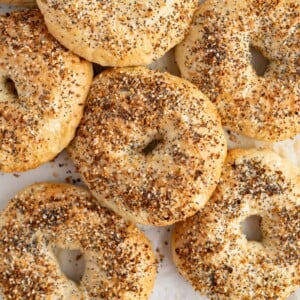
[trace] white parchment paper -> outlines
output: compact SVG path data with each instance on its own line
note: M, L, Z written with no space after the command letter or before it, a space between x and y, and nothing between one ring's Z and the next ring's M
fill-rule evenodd
M190 284L183 279L177 271L172 261L170 247L170 235L173 227L166 227L160 228L144 226L139 226L146 234L151 241L153 248L156 253L159 264L158 272L155 287L150 300L202 300L207 299L194 291ZM36 169L24 173L12 174L8 174L0 173L0 210L4 209L11 198L19 191L28 185L38 182L46 181L57 182L67 182L77 184L82 184L79 174L76 173L72 162L64 151L52 162L46 164ZM271 148L282 156L287 158L300 167L300 135L293 139L277 143L261 142L233 133L227 135L229 148L240 147L248 148L253 147L259 148L264 147ZM170 72L175 75L180 75L174 59L172 50L161 59L151 65L151 68ZM78 268L72 264L72 257L67 256L63 253L58 253L59 260L61 261L62 268L67 269L69 273L75 272ZM289 300L300 300L300 289L289 298ZM4 13L13 9L5 6L0 7L0 13Z

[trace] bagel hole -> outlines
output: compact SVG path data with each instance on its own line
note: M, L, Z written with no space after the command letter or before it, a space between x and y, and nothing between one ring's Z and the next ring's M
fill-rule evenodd
M241 223L242 231L242 233L245 235L247 240L250 241L254 241L261 242L263 238L261 228L262 217L258 215L252 215L248 217Z
M85 269L85 260L83 255L81 251L79 250L72 250L60 248L53 249L61 270L67 278L73 281L78 284L81 280L83 276Z
M146 156L152 153L155 148L164 141L163 140L162 138L156 138L158 139L154 139L143 148L142 153Z
M17 97L18 95L18 93L14 82L11 78L7 77L9 78L6 78L4 84L6 89L8 93L13 95Z
M258 76L264 76L265 73L270 63L270 61L264 56L260 50L252 45L250 45L250 49L251 59L250 61L253 68Z

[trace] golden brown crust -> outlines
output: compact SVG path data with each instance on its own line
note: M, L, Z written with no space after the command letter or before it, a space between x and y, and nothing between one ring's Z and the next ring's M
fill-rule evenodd
M161 56L181 41L186 33L194 12L197 7L198 0L169 0L163 1L159 0L137 1L128 0L116 1L88 1L68 0L64 1L58 0L38 0L37 2L50 32L58 40L67 48L90 61L106 66L113 66L117 67L147 65Z
M260 300L269 299L285 299L296 289L300 282L300 174L299 170L270 150L234 150L230 151L224 165L220 181L212 197L202 211L185 221L176 225L172 238L172 245L174 261L182 275L190 281L196 290L212 299L256 299ZM257 215L261 217L262 242L248 241L242 232L241 224L248 216Z
M95 78L87 100L84 116L75 138L69 147L69 151L78 169L87 185L98 200L125 217L139 223L158 225L167 225L183 219L195 213L203 206L213 191L219 179L222 164L226 154L226 142L219 118L213 105L195 86L184 80L166 73L152 71L145 68L127 68L125 69L112 69L104 72ZM145 153L144 149L150 145L155 149ZM159 141L155 148L153 142Z
M36 1L34 0L1 0L1 4L13 5L20 6L29 7L33 7L37 6Z
M282 140L295 136L300 130L300 83L299 41L300 37L300 4L298 0L268 1L258 0L245 1L241 0L206 0L197 10L189 33L186 38L176 49L176 59L183 77L189 80L200 88L217 106L224 126L230 129L261 140L275 141ZM270 63L264 75L259 77L251 65L250 45L260 50Z
M43 22L43 18L38 10L28 10L26 11L16 12L0 17L0 154L0 170L7 172L24 171L35 167L54 158L62 149L66 147L75 134L75 130L82 116L84 102L92 80L92 65L68 51L50 36Z
M148 299L154 284L156 268L155 259L150 243L141 231L109 210L100 206L87 190L69 185L56 183L39 183L28 187L15 196L1 215L0 224L0 289L8 299L81 299L144 300ZM86 266L82 279L78 285L67 279L60 269L52 248L79 249L84 257Z

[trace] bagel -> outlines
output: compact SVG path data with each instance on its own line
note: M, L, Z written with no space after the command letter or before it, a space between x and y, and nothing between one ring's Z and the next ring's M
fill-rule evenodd
M183 42L176 47L175 55L182 76L200 88L216 105L221 116L223 125L227 128L260 140L271 141L278 141L293 137L300 132L300 49L299 45L300 35L300 2L296 0L289 0L277 1L271 0L263 1L251 0L247 1L239 0L220 1L216 0L208 0L199 6L188 34ZM251 49L256 49L261 52L264 57L269 60L269 64L264 74L258 75L251 64Z
M197 7L198 0L173 0L161 1L147 0L131 1L127 0L123 1L90 1L86 0L82 1L38 0L37 3L44 17L50 33L65 47L88 60L103 66L113 66L117 67L147 65L160 57L177 44L182 41L192 20L193 13Z
M196 290L212 299L238 299L286 299L300 284L300 170L271 150L258 150L254 149L242 150L238 149L230 151L224 165L220 181L212 197L202 211L184 222L177 224L172 234L172 250L175 263L183 276L190 281ZM242 233L242 225L247 218L252 216L259 217L262 237L258 239L249 239Z
M82 188L64 184L48 183L38 183L24 189L13 198L6 209L1 213L0 224L0 290L6 299L59 299L63 300L78 299L143 300L148 298L153 287L156 269L155 258L148 240L141 231L109 210L98 205L88 191ZM85 260L85 269L81 281L77 284L69 279L62 273L54 253L55 248L72 249L80 250Z
M34 0L1 0L0 3L0 4L4 4L16 6L33 7L37 6L36 5L36 1Z
M83 179L96 198L104 205L134 222L161 226L171 224L194 214L203 206L212 193L218 181L226 152L226 141L219 117L213 105L197 88L188 82L172 75L140 67L138 68L112 69L103 72L94 79L87 101L84 115L75 137L68 150Z
M36 167L52 159L66 147L75 134L75 130L83 114L83 107L92 79L92 65L67 50L51 37L44 24L42 16L38 10L25 10L0 16L0 141L0 171L9 172L25 171Z

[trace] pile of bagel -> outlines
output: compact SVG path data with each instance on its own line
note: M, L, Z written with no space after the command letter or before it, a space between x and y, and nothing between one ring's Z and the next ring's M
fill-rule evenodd
M274 142L295 138L300 132L300 2L296 0L205 0L135 0L110 1L64 0L13 0L0 3L25 7L0 16L0 171L6 173L25 172L50 161L66 148L83 180L86 188L60 183L41 182L31 185L18 193L0 214L0 295L5 299L77 299L138 300L149 299L155 284L157 261L150 242L136 224L156 226L174 225L171 242L173 259L181 275L189 281L197 292L211 299L287 299L300 285L300 170L287 159L268 149L227 149L226 131L238 133L261 141ZM81 280L77 283L67 278L61 269L55 254L57 248L82 251L86 265ZM153 70L148 67L173 48L181 77L161 71ZM254 238L246 234L243 224L250 218L258 220L259 237ZM264 57L267 64L262 72L251 63L253 49Z

